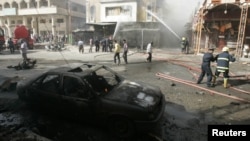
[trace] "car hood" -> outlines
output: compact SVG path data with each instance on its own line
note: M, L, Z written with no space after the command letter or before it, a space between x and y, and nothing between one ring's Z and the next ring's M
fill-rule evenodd
M141 82L134 82L126 80L124 80L119 86L115 88L107 95L104 97L110 99L124 103L130 103L128 104L138 105L142 107L146 107L153 106L159 103L162 97L162 95L161 91L159 87L154 86Z

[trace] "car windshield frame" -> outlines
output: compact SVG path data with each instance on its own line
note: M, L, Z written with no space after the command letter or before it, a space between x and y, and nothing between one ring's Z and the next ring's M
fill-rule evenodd
M88 84L97 94L98 95L102 96L107 94L111 91L116 87L120 85L122 81L124 81L125 78L120 75L111 69L105 66L102 66L98 67L92 68L92 71L87 75L82 76L81 79Z

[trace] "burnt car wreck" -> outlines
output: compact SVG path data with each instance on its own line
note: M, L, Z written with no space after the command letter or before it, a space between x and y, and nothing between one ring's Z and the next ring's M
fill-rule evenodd
M73 69L71 68L63 67L50 70L38 76L20 81L17 83L17 92L19 99L25 102L32 107L48 110L48 112L55 113L61 117L69 118L84 123L92 121L99 124L100 123L109 129L114 134L120 137L125 137L130 136L137 132L145 131L149 130L158 123L163 115L165 108L165 98L160 89L160 88L141 82L134 82L127 80L107 66L99 65L84 65Z

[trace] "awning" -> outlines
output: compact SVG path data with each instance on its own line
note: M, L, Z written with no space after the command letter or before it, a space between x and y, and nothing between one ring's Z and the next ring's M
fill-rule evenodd
M87 23L85 24L92 25L97 25L101 26L110 25L115 25L117 23L103 23L99 22L101 23Z
M82 28L79 28L72 31L72 32L76 33L77 32L93 32L94 31L94 27L90 25L86 26Z

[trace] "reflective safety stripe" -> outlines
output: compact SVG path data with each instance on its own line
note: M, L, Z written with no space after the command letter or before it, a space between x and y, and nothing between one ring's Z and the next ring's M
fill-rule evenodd
M218 58L218 60L224 60L229 61L229 59L227 58Z
M225 72L225 70L218 70L218 72Z
M230 68L226 67L217 66L217 69L221 69L228 70Z

